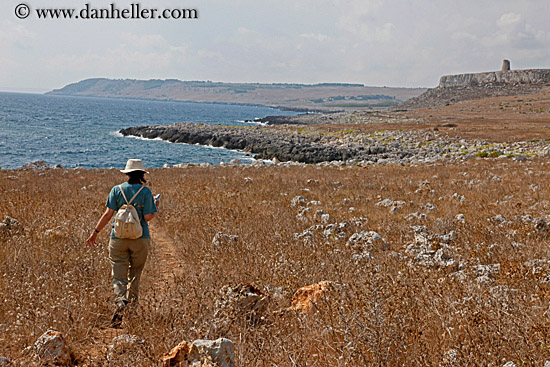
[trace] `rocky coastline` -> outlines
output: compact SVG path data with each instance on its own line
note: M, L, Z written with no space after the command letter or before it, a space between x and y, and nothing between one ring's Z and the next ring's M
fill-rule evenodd
M347 125L370 124L382 123L387 124L393 124L397 123L404 124L414 124L425 121L424 119L408 117L406 114L388 110L383 111L347 111L324 113L307 113L295 115L281 116L269 116L258 119L245 121L245 122L256 123L269 126L286 125Z
M372 155L383 154L386 150L380 146L365 147L361 146L339 146L332 144L320 134L308 135L273 129L267 129L257 126L248 127L185 123L166 126L155 126L131 127L119 131L124 136L133 136L151 139L161 139L176 143L196 144L249 152L254 155L256 159L271 159L276 158L281 161L295 161L305 163L317 163L327 161L344 161L354 158L366 158Z
M418 164L431 163L444 160L453 161L477 158L509 158L520 160L550 153L548 144L543 141L531 141L508 143L494 143L478 140L466 140L429 130L417 131L384 131L372 133L366 133L355 130L348 130L335 133L312 128L299 130L270 128L258 126L228 126L186 123L179 123L175 125L131 127L119 131L124 136L131 136L152 139L160 139L176 143L197 144L250 152L257 160L271 160L283 162L297 162L303 164L357 165L366 166L374 164Z

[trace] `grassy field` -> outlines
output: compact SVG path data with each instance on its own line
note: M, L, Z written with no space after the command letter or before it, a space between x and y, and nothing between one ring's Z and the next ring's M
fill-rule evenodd
M546 218L550 207L548 161L543 158L521 162L504 159L476 159L462 164L408 167L388 166L365 168L270 167L256 168L233 167L152 170L149 176L152 191L163 195L160 211L152 229L153 249L142 280L140 304L127 314L121 332L140 336L146 342L137 363L129 355L109 365L156 365L161 356L183 340L224 337L234 341L237 366L500 366L510 360L524 366L542 366L550 357L550 316L547 312L550 296L550 267ZM100 234L98 248L88 248L84 242L103 210L109 189L125 177L116 170L50 170L46 171L0 171L0 191L4 199L0 209L0 220L7 215L20 221L20 227L0 231L0 355L20 362L26 359L22 351L50 327L63 333L74 351L77 365L106 366L105 353L114 332L105 328L113 311L110 270L106 252L107 230ZM240 318L215 328L216 301L223 286L250 282L271 297L262 322L253 325ZM301 287L325 280L338 284L310 315L281 310L289 307L294 292ZM353 234L373 230L386 241L349 241ZM218 232L237 235L239 240L216 246L211 242ZM304 196L302 204L291 206L294 197ZM168 238L171 246L154 238ZM321 220L319 209L330 215Z

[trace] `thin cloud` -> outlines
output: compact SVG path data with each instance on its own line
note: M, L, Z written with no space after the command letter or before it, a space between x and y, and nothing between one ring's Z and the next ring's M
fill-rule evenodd
M0 5L0 39L1 55L0 86L51 89L92 76L120 78L169 78L214 80L240 82L355 82L370 85L409 86L435 86L442 74L497 70L503 58L509 58L514 68L550 68L550 24L547 20L550 3L531 0L490 2L466 0L460 2L417 0L394 0L391 5L381 0L282 0L275 2L209 0L195 4L201 17L193 21L74 21L16 20L12 12L19 0L7 0ZM177 0L143 0L141 6L159 8L182 6ZM62 0L36 0L33 5L66 6ZM109 4L109 0L90 0L93 6ZM130 4L131 0L120 0L116 6L123 7Z

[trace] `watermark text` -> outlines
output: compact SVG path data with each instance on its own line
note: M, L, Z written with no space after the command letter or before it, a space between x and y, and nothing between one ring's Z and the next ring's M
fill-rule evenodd
M81 19L85 20L102 19L130 19L134 20L141 19L159 19L163 20L170 19L198 19L199 15L198 9L186 8L169 8L162 9L145 7L138 3L133 3L124 8L119 8L114 2L105 7L95 7L88 3L84 4L81 8L51 8L47 7L37 8L33 8L24 2L15 7L15 16L20 19L25 19L31 17L35 17L39 19Z

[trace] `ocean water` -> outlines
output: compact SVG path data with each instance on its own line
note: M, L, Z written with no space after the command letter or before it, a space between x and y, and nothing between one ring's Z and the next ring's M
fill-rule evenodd
M205 163L217 164L238 158L244 161L251 161L252 157L244 153L218 148L172 143L156 140L147 140L121 136L117 130L131 126L162 125L184 122L236 125L250 125L242 121L273 115L289 115L295 113L264 107L197 103L63 96L11 93L0 93L0 169L15 169L27 163L40 160L52 165L60 164L67 168L81 167L88 168L123 168L128 158L141 158L147 168L161 167L166 163L172 164L183 163Z

